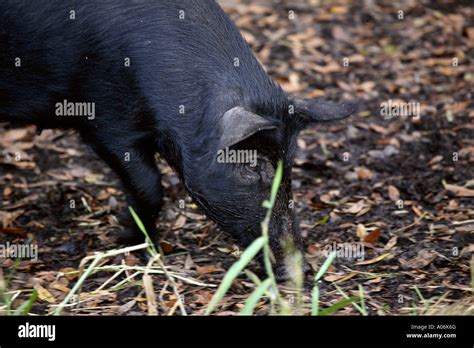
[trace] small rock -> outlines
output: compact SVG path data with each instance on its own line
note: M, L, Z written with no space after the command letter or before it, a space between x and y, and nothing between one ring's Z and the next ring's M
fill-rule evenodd
M399 153L399 152L398 148L393 145L388 145L384 148L383 153L388 157L395 155L398 155Z
M358 174L355 172L349 171L351 172L347 172L344 177L345 177L345 179L350 181L354 181L358 179Z
M385 159L387 155L382 151L380 150L370 150L369 152L368 150L368 155L373 158L376 159L381 159L381 160Z
M354 139L359 137L360 132L359 131L357 128L351 125L350 124L347 128L346 132L346 136L350 139Z
M113 196L112 195L109 199L108 204L111 209L115 209L117 207L118 203L115 197Z

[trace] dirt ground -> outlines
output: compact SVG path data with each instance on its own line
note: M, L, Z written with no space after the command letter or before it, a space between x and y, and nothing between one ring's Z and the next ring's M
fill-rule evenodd
M369 314L390 315L433 313L473 314L472 283L474 233L474 7L467 1L302 1L250 1L226 0L221 2L228 14L234 19L267 71L286 91L308 97L324 96L332 100L362 99L367 109L345 122L303 131L299 141L300 149L293 172L294 200L306 246L306 257L316 271L324 259L324 249L336 243L362 243L365 251L364 259L338 257L321 282L321 306L328 306L342 298L335 284L348 294L358 294L361 284ZM33 243L39 247L38 261L25 260L16 265L13 258L0 259L4 277L9 279L7 290L13 295L13 308L21 304L35 287L40 293L30 312L47 315L63 300L77 280L76 271L85 255L124 247L115 238L120 227L116 218L126 206L117 178L72 132L46 130L37 137L34 127L15 129L0 124L0 242ZM157 225L163 237L164 261L169 271L181 276L175 280L188 314L201 315L226 271L237 259L239 251L234 242L205 217L193 203L172 171L162 162L165 203ZM130 269L110 281L113 271L105 269L88 277L81 291L80 304L66 308L62 314L117 315L146 315L149 311L141 275L134 277ZM255 287L243 273L225 298L217 314L235 315ZM176 297L165 275L157 274L151 278L159 302L158 314L179 314ZM412 102L420 105L420 117L408 114L383 118L381 105L389 100L395 105ZM139 266L145 264L135 253L112 256L104 265ZM310 303L313 272L306 280L304 302ZM257 314L268 314L268 303L262 300L257 307ZM359 314L351 305L337 314ZM291 299L291 287L282 285L283 292Z

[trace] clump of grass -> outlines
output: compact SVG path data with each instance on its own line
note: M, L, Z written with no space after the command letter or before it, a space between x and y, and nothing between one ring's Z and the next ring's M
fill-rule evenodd
M169 314L174 313L174 309L179 308L182 315L187 315L175 278L188 283L200 286L212 287L213 285L202 283L167 270L162 260L162 251L154 246L143 224L133 208L129 208L131 214L139 228L145 236L146 242L142 244L126 248L97 253L83 259L77 272L80 276L77 282L59 305L55 306L54 315L60 315L65 308L79 305L81 302L79 294L86 279L94 273L101 271L109 271L116 272L96 290L101 291L120 275L127 274L126 278L108 289L115 290L122 288L133 281L136 277L142 275L141 285L143 285L148 304L148 315L158 315L156 296L150 274L159 274L164 275L171 286L177 300L176 305ZM302 314L306 309L303 303L303 271L296 268L301 267L302 255L293 259L295 265L291 265L297 276L293 279L296 286L297 301L295 306L282 296L273 271L272 263L273 257L269 241L269 225L282 177L283 164L279 161L269 200L263 201L263 206L267 209L265 217L261 224L262 235L253 242L242 254L239 260L229 269L205 311L206 316L210 314L215 310L230 288L234 280L245 270L247 275L255 283L255 288L248 298L240 311L240 315L252 315L258 303L264 298L270 299L270 314L277 315ZM342 290L338 289L344 298L328 308L320 309L319 300L319 281L326 272L335 258L335 252L327 257L314 279L314 285L312 293L312 301L310 310L312 315L329 315L351 304L355 306L362 314L367 314L363 300L363 291L360 287L360 297L355 296L349 297ZM0 300L5 299L5 305L0 304L0 311L15 315L24 315L29 313L38 295L34 289L30 298L15 310L11 310L11 305L14 299L5 290L6 281L0 273ZM104 265L108 258L125 253L146 249L151 257L146 267L119 265ZM261 251L263 254L266 279L260 280L256 275L245 269L250 262L255 259ZM355 303L361 301L360 306Z
M183 276L174 272L170 272L164 264L162 260L163 252L155 247L144 226L134 209L130 207L129 210L137 225L145 237L145 243L125 248L98 253L88 256L81 261L80 269L77 273L81 274L80 278L69 292L65 298L56 308L53 314L60 315L65 308L80 303L80 299L74 302L74 295L78 294L85 281L90 275L99 271L112 271L116 273L98 288L97 292L103 289L119 276L125 273L127 277L118 283L109 288L111 290L117 290L122 288L131 282L137 277L142 275L142 281L137 283L143 285L147 301L149 315L158 315L156 298L151 277L152 274L160 274L165 276L173 291L177 299L177 305L182 315L188 315L182 301L182 297L179 292L175 279L179 279L187 283L199 286L212 287L215 285L205 284ZM121 265L102 265L102 263L110 257L144 249L147 250L151 257L146 267ZM84 266L91 261L87 268Z
M144 233L148 247L148 251L152 257L148 264L150 266L155 262L159 265L166 277L168 281L171 285L177 300L177 303L181 311L181 314L185 316L187 315L184 305L182 301L182 297L179 292L176 283L173 278L167 271L161 259L163 255L162 250L157 251L143 224L133 209L134 208L128 207L131 213L140 230ZM142 279L144 280L145 288L149 305L154 297L154 293L151 284L151 279L147 271Z
M272 266L271 257L271 252L269 244L268 228L282 176L282 163L280 160L272 186L270 199L263 202L263 206L268 209L265 217L261 224L262 236L256 239L242 254L239 260L229 269L216 292L210 302L205 312L206 315L211 314L225 295L231 286L233 282L250 262L254 259L259 252L263 249L264 265L268 278L262 282L256 275L254 277L256 288L250 296L241 311L241 314L252 314L255 307L261 297L266 294L270 297L272 312L278 303L281 312L286 312L289 307L279 292Z
M32 289L30 297L19 306L15 309L13 309L13 303L18 297L22 292L30 292L30 290L16 291L8 291L8 285L20 261L21 260L17 259L14 265L11 267L9 276L5 279L2 268L0 268L0 315L10 316L29 315L31 311L32 307L38 296L38 293L36 289Z
M239 315L252 315L257 305L261 299L265 297L269 299L270 303L270 315L277 315L300 314L304 311L302 300L303 295L302 276L303 272L301 262L296 266L301 267L294 280L296 287L297 297L296 308L292 308L291 304L281 295L273 270L272 263L272 254L269 241L269 224L282 178L283 168L282 161L279 161L272 186L270 198L263 202L263 207L267 209L265 217L261 224L262 236L256 239L242 254L239 260L233 264L224 277L218 289L209 304L205 312L206 316L210 314L215 310L230 288L233 282L245 268L256 256L261 251L263 251L264 263L267 278L262 281L253 273L247 272L248 277L255 283L255 288L253 292L247 299L244 306L240 311ZM312 295L311 315L328 315L333 313L342 308L354 303L362 298L355 296L349 297L343 293L344 299L326 309L320 310L319 305L319 288L318 283L336 257L336 253L332 253L326 260L315 277ZM357 307L363 314L367 314L364 303ZM300 259L302 262L302 254Z
M448 297L450 293L449 290L440 296L435 296L428 299L424 297L418 286L412 286L422 305L423 306L417 306L416 302L412 301L410 309L406 307L401 309L402 312L409 310L411 315L474 315L474 298L471 294L463 298L455 299L449 299ZM468 291L472 293L474 286L471 281L471 286ZM471 262L471 271L473 268L474 262Z
M130 247L98 253L94 255L86 257L81 261L80 270L81 276L72 289L68 293L64 300L57 306L53 314L60 315L66 306L70 306L73 301L74 295L78 294L86 279L92 274L99 271L114 271L115 273L112 277L99 287L96 291L100 291L120 275L124 273L128 275L127 278L112 286L111 290L118 290L138 276L142 275L142 284L145 290L148 303L148 312L151 316L158 314L155 294L152 283L150 274L164 274L172 288L177 298L177 303L182 315L187 315L178 290L174 278L178 278L187 282L202 286L206 285L169 272L161 260L162 256L161 250L157 250L147 232L142 222L136 213L133 208L129 207L130 212L140 230L145 234L145 243ZM142 250L146 248L151 257L146 267L131 267L126 265L110 266L101 266L100 263L113 256L124 254L134 251ZM90 260L91 262L88 267L84 270L85 266ZM159 271L153 265L157 263ZM129 271L134 272L128 276Z
M140 250L148 247L148 243L144 243L139 245L121 249L97 253L93 255L85 257L81 262L80 266L81 274L79 279L74 286L68 293L64 299L56 308L53 313L53 315L60 315L66 306L70 306L73 301L73 296L80 292L80 290L84 283L87 278L92 274L98 271L98 267L100 263L110 257L118 255L127 253L133 251ZM88 267L84 271L85 265L91 260L92 260Z

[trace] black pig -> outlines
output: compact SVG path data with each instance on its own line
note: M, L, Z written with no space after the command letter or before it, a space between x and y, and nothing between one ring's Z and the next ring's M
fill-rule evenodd
M284 164L283 179L270 224L271 248L277 262L275 267L278 278L286 278L285 258L301 250L302 242L294 212L288 207L291 196L291 171L298 132L313 123L344 118L354 112L353 104L338 105L322 100L304 100L291 97L269 78L232 22L214 0L61 1L39 0L2 0L0 4L0 121L8 121L14 124L35 124L39 128L73 128L119 176L124 184L129 205L133 206L151 233L156 230L155 219L162 203L162 187L154 156L158 152L177 173L191 196L212 220L232 234L245 246L261 234L260 225L265 213L262 201L268 198L277 162L281 159ZM252 163L231 163L217 160L223 149L256 151L257 156Z

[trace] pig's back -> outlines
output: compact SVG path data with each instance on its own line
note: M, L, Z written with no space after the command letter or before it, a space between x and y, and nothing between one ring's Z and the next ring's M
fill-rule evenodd
M122 102L127 99L127 91L132 90L128 98L140 94L158 116L163 118L175 116L181 104L187 104L190 118L203 110L202 105L207 103L218 94L230 90L237 91L241 98L251 98L255 96L264 101L275 97L279 92L260 66L237 29L217 4L213 0L95 1L8 0L0 2L0 117L31 122L34 114L53 115L53 101L74 98L91 99L100 104L102 100ZM21 58L21 67L14 67L16 57ZM124 67L125 58L130 58L130 67Z

